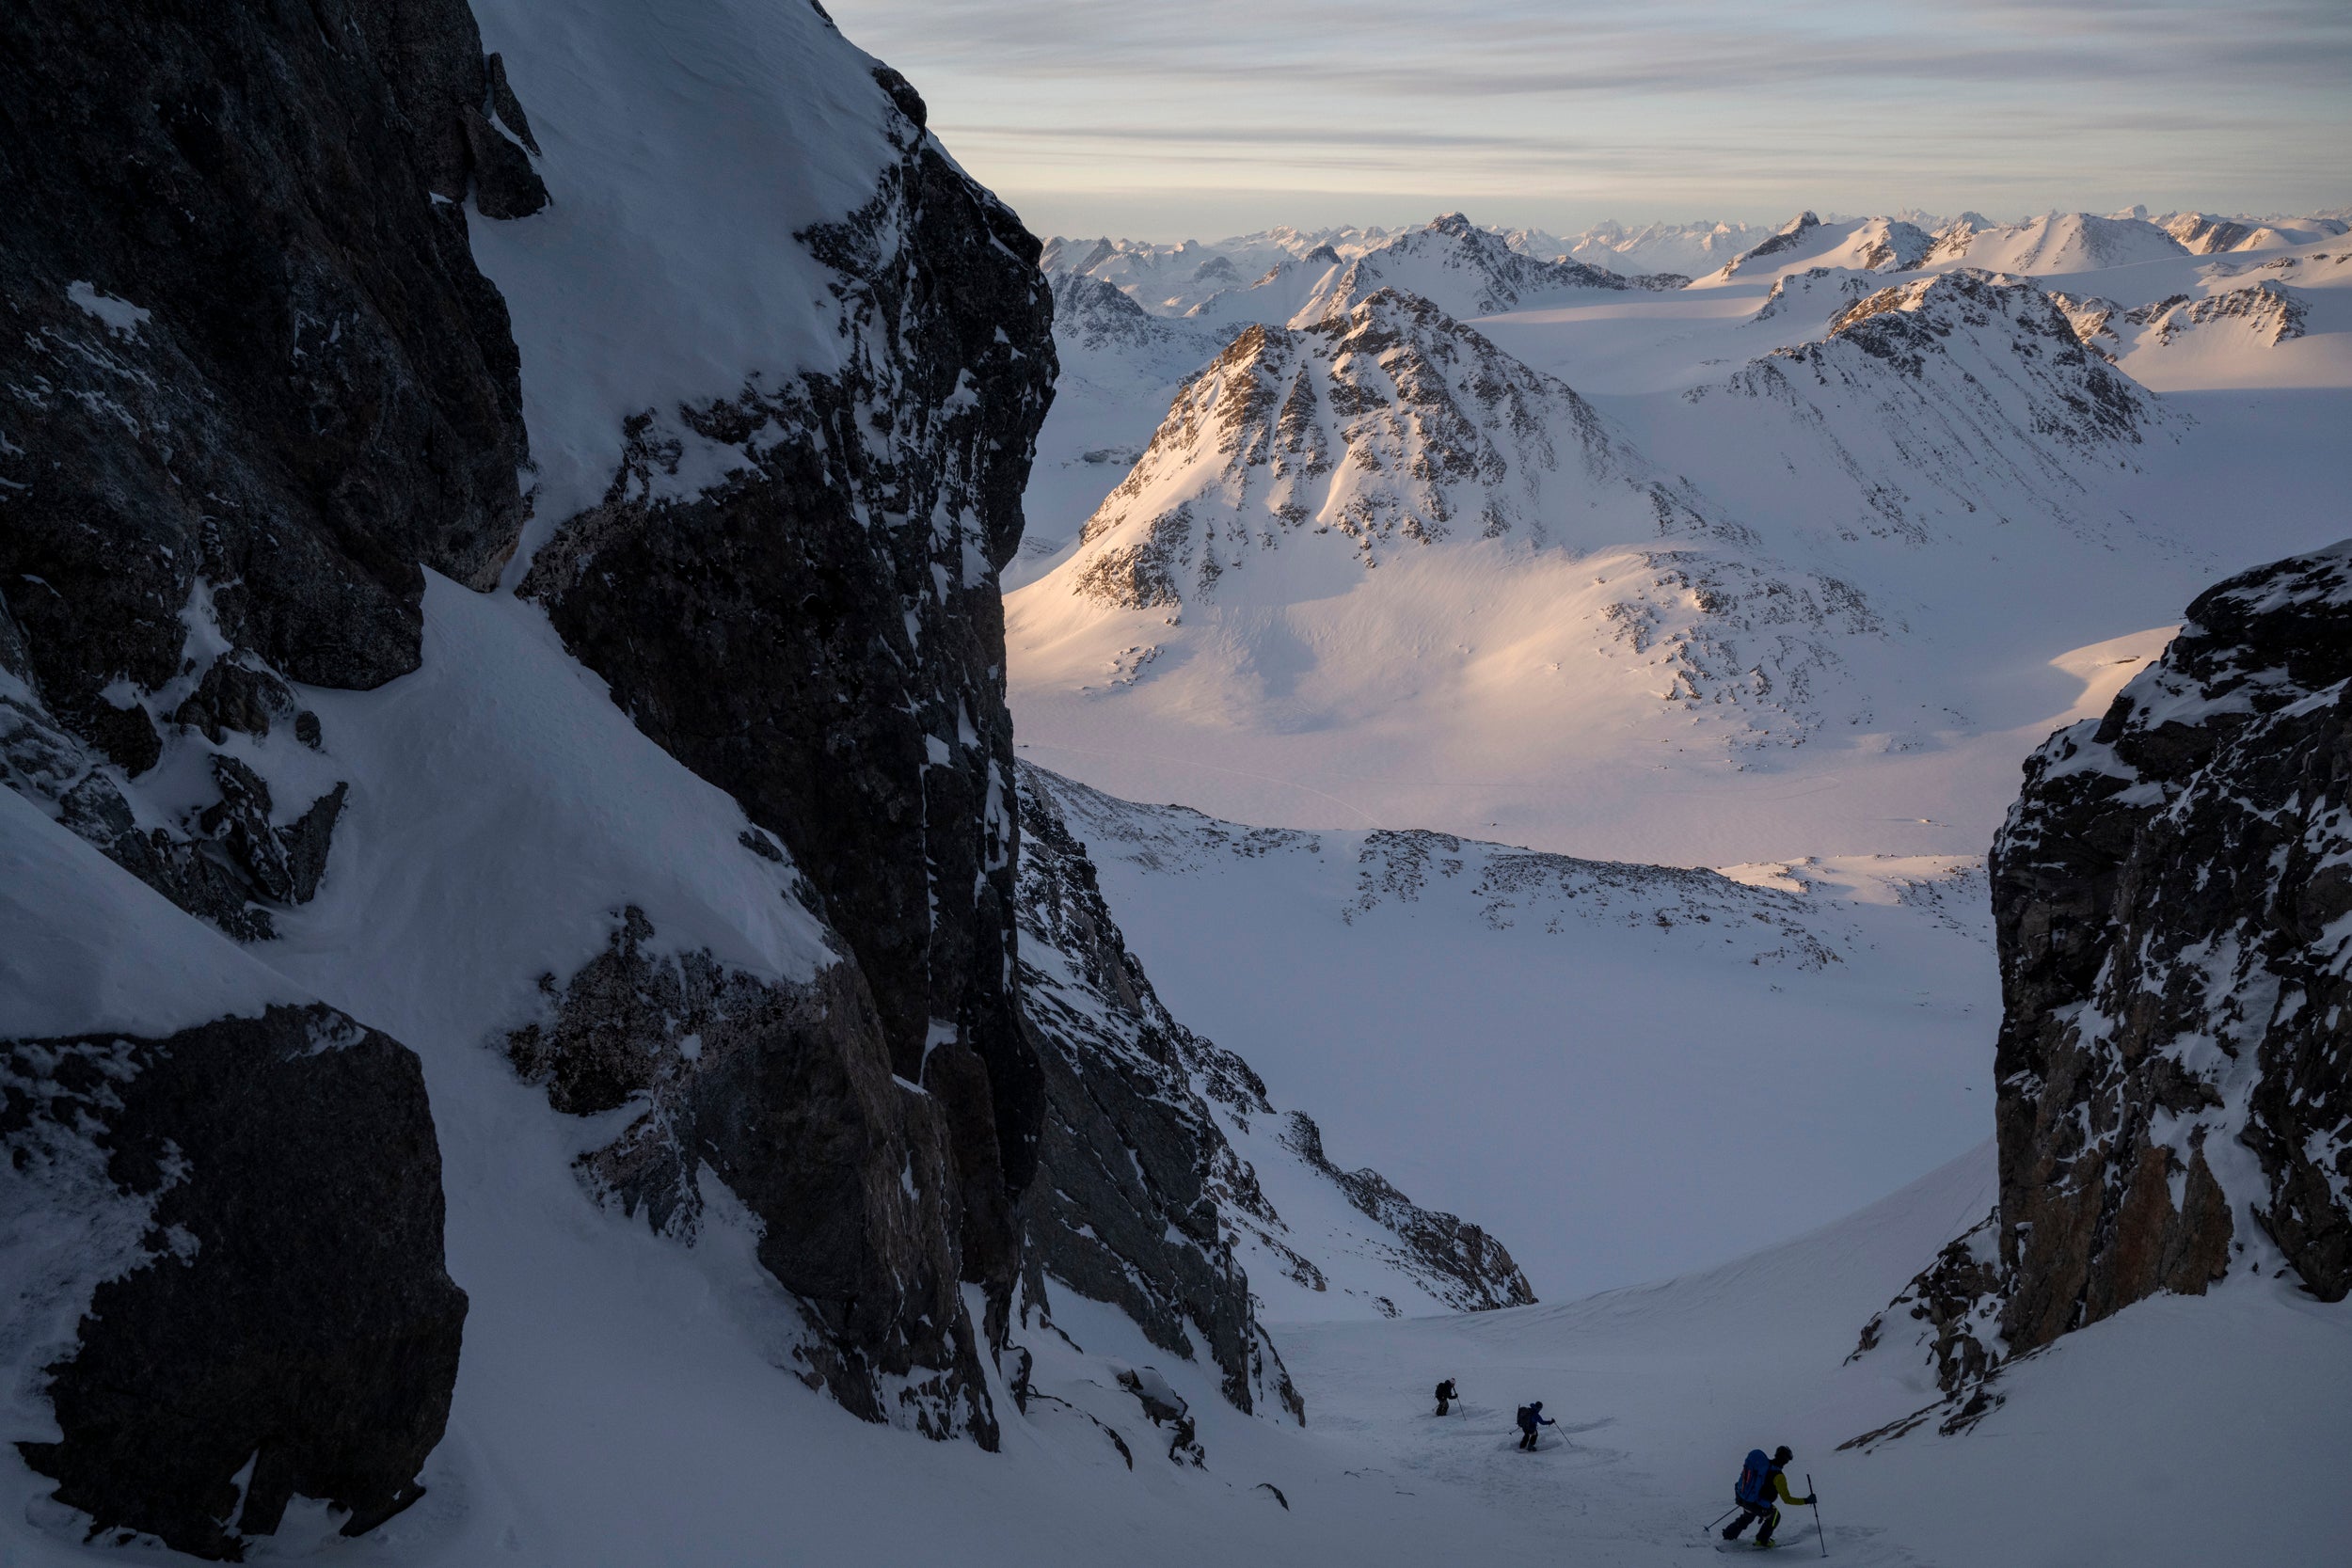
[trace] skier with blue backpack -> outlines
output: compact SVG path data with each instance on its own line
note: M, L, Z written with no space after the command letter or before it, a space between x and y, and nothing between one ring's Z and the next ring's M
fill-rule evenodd
M1780 1523L1779 1501L1794 1507L1813 1505L1814 1496L1797 1497L1792 1494L1784 1468L1793 1458L1792 1450L1785 1445L1777 1448L1769 1459L1761 1449L1754 1449L1747 1456L1735 1488L1735 1501L1741 1511L1740 1518L1720 1532L1725 1542L1737 1541L1752 1522L1764 1521L1755 1544L1767 1550L1777 1544L1772 1539Z

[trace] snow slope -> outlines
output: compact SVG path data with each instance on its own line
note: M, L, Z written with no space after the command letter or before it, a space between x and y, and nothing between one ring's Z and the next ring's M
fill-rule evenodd
M1852 1323L1877 1307L1867 1283L1933 1253L1939 1227L1983 1210L1994 1182L1989 1144L1838 1223L1715 1269L1562 1305L1371 1329L1337 1325L1293 1337L1292 1363L1313 1396L1325 1389L1330 1420L1379 1456L1370 1477L1421 1496L1464 1489L1497 1514L1535 1527L1571 1560L1634 1564L1708 1561L1707 1523L1725 1512L1741 1457L1752 1447L1791 1446L1796 1490L1817 1486L1830 1560L1856 1564L2105 1568L2230 1562L2318 1565L2339 1560L2352 1499L2331 1478L2344 1402L2352 1396L2352 1309L2316 1304L2286 1283L2241 1276L2203 1299L2157 1298L2068 1338L2014 1370L2011 1400L1963 1435L1938 1437L1931 1427L1865 1450L1838 1446L1933 1396L1932 1382L1840 1363L1853 1346ZM1562 1445L1526 1457L1509 1451L1509 1410L1532 1397L1561 1421ZM1457 1378L1470 1408L1458 1425L1431 1418L1422 1389L1447 1375ZM1793 1536L1812 1516L1803 1510L1784 1526L1791 1552L1810 1560L1816 1548Z
M1024 777L1051 792L1099 866L1106 898L1162 996L1180 1019L1253 1063L1276 1100L1310 1103L1340 1155L1369 1160L1422 1200L1475 1216L1504 1241L1544 1300L1720 1259L1756 1239L1752 1216L1709 1196L1729 1187L1771 1191L1774 1228L1792 1230L1845 1212L1980 1139L1992 1100L1983 1044L1999 1016L1979 863L1950 860L1836 862L1701 871L1572 860L1438 833L1248 829L1181 808L1135 805L1030 768Z

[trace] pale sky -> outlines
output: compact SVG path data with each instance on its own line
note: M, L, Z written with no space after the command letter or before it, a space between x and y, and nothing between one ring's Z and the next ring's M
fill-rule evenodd
M1482 222L1573 230L1599 220L1784 219L1801 208L1873 214L1911 207L2011 218L2055 207L2307 211L2352 203L2352 0L2072 0L2048 5L1955 0L1470 0L1449 6L1378 0L825 0L846 35L905 72L930 102L931 125L964 166L1011 202L1036 232L1209 239L1272 224L1412 223L1457 208Z

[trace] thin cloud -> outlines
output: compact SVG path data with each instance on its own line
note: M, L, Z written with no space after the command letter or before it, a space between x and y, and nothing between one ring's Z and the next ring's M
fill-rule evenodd
M1403 189L1520 197L1496 220L1560 223L1592 201L1634 217L1688 215L1626 207L1629 195L1678 202L1712 191L1711 208L1740 213L1913 203L1999 211L2136 199L2160 205L2318 206L2345 199L2340 150L2352 140L2352 8L2334 0L2232 5L2204 0L2086 0L2056 6L1947 0L1894 8L1848 0L1674 0L1635 8L1615 0L1475 0L1442 9L1385 0L1203 0L1180 8L1050 0L831 0L844 31L910 74L932 103L932 126L977 173L1017 203L1067 207L1083 191L1119 192L1121 212L1148 211L1152 189L1183 194L1187 212L1211 211L1220 184L1253 211L1272 188L1363 198L1367 221L1393 221Z

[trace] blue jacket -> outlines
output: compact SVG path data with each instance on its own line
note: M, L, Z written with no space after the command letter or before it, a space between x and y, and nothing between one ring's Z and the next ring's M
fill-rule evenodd
M1518 1414L1518 1423L1522 1432L1534 1432L1539 1424L1544 1425L1557 1424L1552 1418L1539 1415L1535 1406L1521 1407Z

